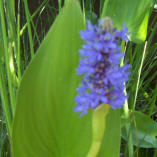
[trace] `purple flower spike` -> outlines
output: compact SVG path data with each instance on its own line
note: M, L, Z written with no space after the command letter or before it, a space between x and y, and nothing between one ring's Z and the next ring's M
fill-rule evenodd
M81 57L77 71L77 75L83 75L82 81L81 85L77 89L78 95L76 96L75 101L77 105L74 109L75 112L81 112L81 117L83 114L87 114L89 108L94 109L102 104L108 104L114 109L123 107L124 104L127 97L124 93L125 85L129 78L129 73L128 71L130 67L127 63L122 67L120 67L120 60L124 57L124 53L121 53L121 46L118 45L118 39L128 41L127 35L128 35L127 31L129 30L124 25L121 31L119 31L112 26L112 21L108 18L104 18L106 19L99 20L99 25L95 26L90 23L88 23L86 30L81 31L81 36L85 43L79 51Z

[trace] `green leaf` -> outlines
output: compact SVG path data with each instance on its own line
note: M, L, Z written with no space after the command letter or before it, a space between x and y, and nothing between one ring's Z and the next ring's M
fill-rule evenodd
M0 59L3 64L4 62L4 52L2 46L1 48L1 43L0 45Z
M3 48L3 39L1 27L1 21L0 23L0 60L3 60L2 62L4 62L4 52L2 51L4 51Z
M77 50L82 46L82 41L80 38L79 31L84 28L83 18L80 7L77 1L72 0L68 1L57 18L37 52L36 55L25 72L20 86L18 92L15 116L14 118L12 138L13 152L13 157L85 157L89 149L92 138L91 112L84 116L79 118L79 114L74 113L73 109L75 105L74 100L76 93L76 89L80 80L75 71L78 64L79 55Z
M131 125L130 130L132 135L133 143L136 146L146 148L157 148L157 123L154 121L148 116L142 113L135 111L134 111L129 119L131 119ZM122 131L122 137L126 140L127 140L126 131L125 133L125 129L123 126Z
M105 128L106 128L104 134L103 141L99 152L98 157L119 157L120 155L120 137L121 133L120 124L120 110L116 109L117 110L110 109L110 110L106 117L106 121Z
M131 41L138 43L145 41L147 33L147 29L149 16L149 12L152 4L152 0L106 0L104 4L103 12L102 13L102 17L108 16L112 18L115 26L119 28L120 29L123 25L124 23L129 29Z

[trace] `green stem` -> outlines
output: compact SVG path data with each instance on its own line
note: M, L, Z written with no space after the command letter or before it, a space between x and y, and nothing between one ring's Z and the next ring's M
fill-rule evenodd
M152 31L153 25L156 24L157 18L157 14L156 14L151 23L148 29L148 34Z
M7 91L4 85L4 79L3 81L1 77L0 80L0 88L1 94L2 104L4 112L6 119L7 126L9 134L10 136L11 134L11 129L12 131L11 123L12 125L11 117L11 113L10 112L8 99L6 93L7 95Z
M147 42L145 42L144 50L142 56L140 67L139 66L138 72L137 81L135 89L135 94L134 98L133 103L131 106L131 109L134 110L135 108L136 101L137 97L137 94L138 92L140 79L142 67L143 65L145 54L147 46Z
M148 114L150 117L152 113L154 108L155 108L157 97L157 82L155 88L156 89L154 89L152 98L150 102L151 105L149 110Z
M17 34L18 38L17 41L18 49L17 50L18 52L17 55L18 53L17 57L17 61L18 75L18 84L20 82L21 78L21 67L20 63L21 65L20 58L20 0L18 2L18 12L17 25Z
M152 42L154 36L157 30L157 24L156 22L152 30L152 31L148 40L148 48L149 48ZM155 18L156 18L156 17L155 16Z
M128 138L128 146L126 148L128 147L129 157L133 157L133 149L132 136L130 130L130 124L131 123L127 124L126 123L125 128ZM123 109L125 118L128 119L129 119L129 113L128 102L126 99L125 102ZM125 46L125 42L123 40L121 44L122 46L122 50L125 54L126 51L126 47L128 46ZM120 65L121 66L125 65L124 64L124 58L122 58ZM126 96L127 94L126 89L124 89L124 92Z
M36 30L36 28L32 19L30 18L33 29L35 35L38 43L40 46L40 40Z
M101 105L93 111L92 127L93 133L93 137L91 146L89 151L87 157L97 157L97 155L100 149L102 141L104 135L105 127L105 118L108 112L109 112L110 106L107 104L103 104L105 105Z
M15 96L13 90L12 82L11 77L11 73L9 64L9 60L8 47L7 37L6 30L5 20L4 16L4 12L2 0L0 2L0 11L1 19L0 17L1 21L2 32L3 38L4 49L5 55L5 61L7 74L8 80L9 91L10 95L10 99L12 107L13 114L14 114L15 108Z
M30 18L32 19L38 14L42 7L46 4L48 0L44 0L42 3L32 15ZM20 36L22 36L23 32L24 32L28 25L27 22L22 28L20 31Z
M10 0L11 5L12 13L15 13L15 0Z
M35 57L34 56L34 54L33 41L32 35L31 28L30 20L31 22L30 17L30 13L29 12L27 0L24 0L25 10L26 17L28 26L28 31L29 39L31 54L31 58Z
M153 156L154 157L156 157L157 155L157 150L156 148Z
M58 0L59 8L59 13L61 11L62 1L63 0Z
M14 60L15 57L16 59L18 55L17 52L18 52L17 49L17 39L16 24L14 4L14 0L11 0L11 3L10 1L6 1L5 6L5 7L7 14L5 14L5 15L7 26L8 37L6 38L10 39L8 41L8 45L9 61L10 69L11 73L12 81L14 87L17 86L17 81L16 70Z
M84 22L85 24L85 4L84 0L82 0L83 10L83 14Z
M130 123L125 125L125 129L127 134L128 140L128 144L126 148L128 147L129 157L133 157L134 153L133 147L132 136L130 129ZM128 103L126 99L124 106L123 111L124 109L124 114L126 119L129 119L129 114ZM126 94L126 89L125 92ZM126 157L126 154L125 155Z
M1 73L0 80L0 91L1 95L2 103L3 108L6 119L7 126L9 134L10 136L11 134L11 129L12 131L11 123L12 125L11 116L9 105L8 98L7 90L5 85L4 74L2 69L3 67L0 59L0 75Z

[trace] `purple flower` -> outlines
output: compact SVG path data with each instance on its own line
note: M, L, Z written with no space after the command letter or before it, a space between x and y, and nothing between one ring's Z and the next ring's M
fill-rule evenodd
M114 109L123 107L126 98L128 97L124 93L125 86L125 82L127 82L129 78L129 73L128 71L130 67L127 63L122 67L120 67L120 62L124 55L121 51L121 46L118 45L118 41L119 39L123 40L128 41L127 34L128 29L124 25L121 31L119 31L115 28L112 27L112 21L108 18L104 18L106 19L99 20L99 25L93 25L89 22L86 30L81 31L81 38L86 42L79 51L81 57L80 60L79 65L77 69L77 75L83 75L81 85L77 89L78 94L75 99L77 105L74 109L75 112L81 112L81 115L87 114L89 108L94 109L102 104L108 104Z

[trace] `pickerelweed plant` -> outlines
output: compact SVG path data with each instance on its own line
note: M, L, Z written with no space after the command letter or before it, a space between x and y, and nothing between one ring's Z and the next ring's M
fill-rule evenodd
M98 107L99 105L104 104L108 104L114 109L118 108L122 108L128 96L124 93L125 85L129 78L129 73L128 71L130 66L128 64L124 64L121 68L120 63L125 54L121 52L121 47L119 44L120 40L128 41L127 34L128 36L128 30L124 25L121 31L119 31L115 28L113 28L112 20L107 17L100 20L98 25L93 25L89 22L86 30L82 30L80 33L82 38L85 42L79 52L81 56L78 68L77 69L77 75L84 75L82 79L82 84L77 88L78 94L75 100L78 105L74 109L75 112L83 112L80 114L87 114L88 108L94 109Z
M108 17L105 18L100 19L98 25L93 25L89 22L87 25L87 29L80 32L82 38L85 42L79 52L81 56L80 57L79 65L77 68L77 75L84 75L82 79L81 84L77 89L78 94L75 99L77 105L74 109L75 112L81 112L81 117L83 114L87 114L89 108L94 109L93 113L92 122L92 131L93 135L92 139L92 143L89 151L87 157L91 157L98 156L98 152L100 151L104 136L104 132L106 131L107 125L105 126L107 115L110 110L110 105L113 109L122 108L127 98L126 92L124 93L126 87L126 83L129 78L129 72L130 64L123 64L123 66L120 66L121 61L125 54L121 52L121 48L120 44L119 44L121 40L128 41L127 34L128 36L128 30L124 25L121 31L119 31L115 28L113 28L112 20ZM110 153L106 153L106 155L115 156L115 154ZM121 141L115 146L118 148ZM113 139L113 137L110 137L110 140Z

